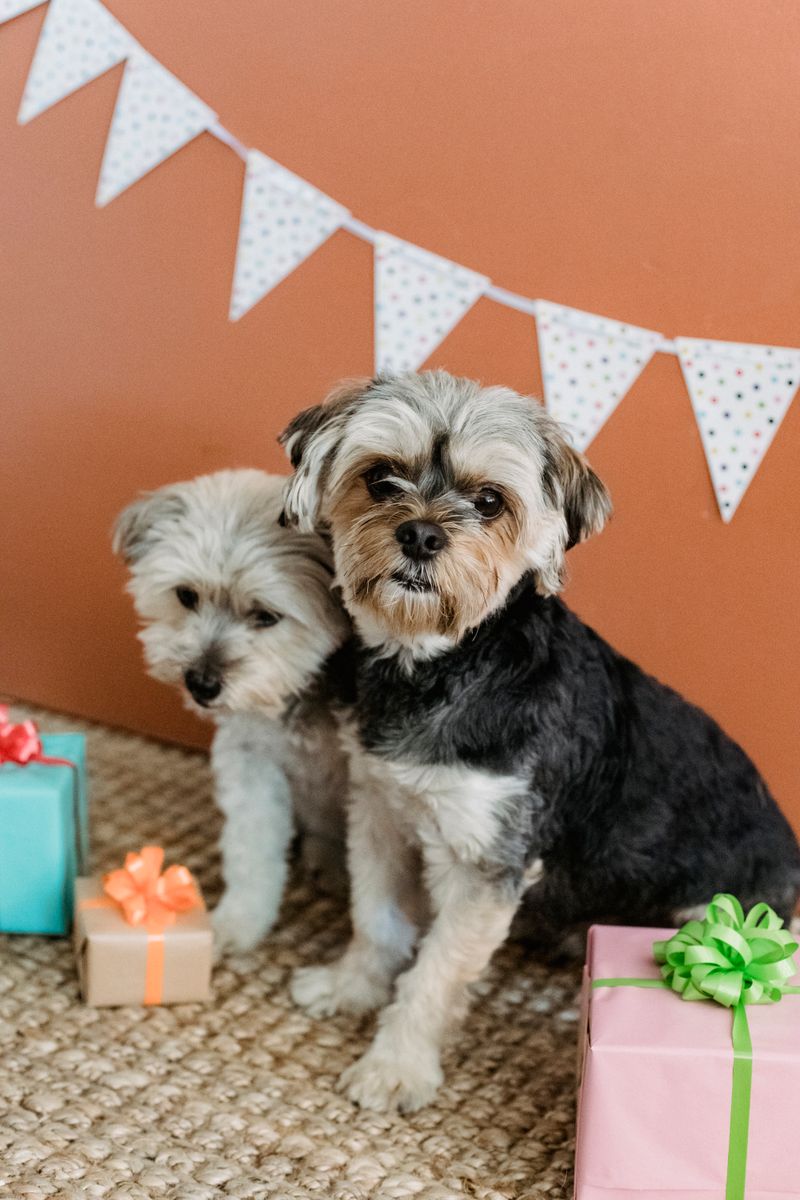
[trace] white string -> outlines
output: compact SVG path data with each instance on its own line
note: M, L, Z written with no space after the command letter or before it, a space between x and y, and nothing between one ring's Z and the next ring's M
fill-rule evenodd
M678 357L679 352L677 346L673 340L662 337L662 341L655 347L655 352L660 352L673 355Z
M246 162L248 154L247 147L219 122L218 117L214 123L208 127L208 132L210 133L232 149Z
M374 245L377 241L377 231L363 222L352 216L352 214L348 214L342 223L342 227L358 237Z
M535 317L537 300L510 291L491 283L484 293L488 298L501 305ZM242 160L247 161L248 148L217 120L207 128L210 133L232 149ZM374 245L378 238L378 231L349 213L341 222L341 227L357 237ZM674 342L663 336L653 351L676 355L678 352Z
M536 315L536 301L504 289L492 284L485 293L488 297L500 304L534 316Z

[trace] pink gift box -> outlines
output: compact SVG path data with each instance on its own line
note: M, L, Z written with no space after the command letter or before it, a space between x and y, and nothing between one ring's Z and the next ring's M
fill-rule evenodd
M710 1001L684 1001L669 989L628 986L592 987L594 981L618 978L661 978L652 954L653 941L670 937L674 930L594 926L590 931L584 980L581 1088L579 1101L575 1191L576 1200L633 1200L632 1193L644 1200L725 1200L733 1063L730 1010ZM747 1006L753 1051L746 1200L781 1200L800 1195L800 1128L797 1099L800 1092L800 995L787 995L777 1004Z

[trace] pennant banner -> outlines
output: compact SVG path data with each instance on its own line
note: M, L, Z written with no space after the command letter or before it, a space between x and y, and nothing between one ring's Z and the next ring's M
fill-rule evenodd
M210 131L245 160L246 169L229 318L236 322L342 226L375 245L374 300L375 366L378 371L418 370L482 296L535 317L545 405L566 428L577 449L585 451L657 351L677 353L699 429L722 519L730 521L792 401L800 380L800 349L677 338L671 343L660 333L543 300L533 300L495 287L487 277L359 221L343 206L256 149L245 148L202 100L142 49L100 0L50 0L22 99L18 121L24 123L123 61L127 61L104 153L95 203L104 206L204 131ZM46 0L0 0L0 24L41 5Z
M98 0L51 0L48 9L24 92L18 119L23 124L124 60L136 47L136 42Z
M536 320L543 386L546 407L567 429L576 448L582 451L586 449L641 373L662 340L661 334L539 299L536 303Z
M375 245L375 365L377 371L407 371L417 369L433 352L490 285L489 279L448 260L384 233L377 233Z
M695 413L717 501L723 520L730 522L791 403L800 382L800 350L679 337L675 339L682 371Z
M205 130L216 120L216 114L167 70L144 52L138 50L133 52L127 64L119 92L101 169L96 204L103 206Z
M338 229L349 214L347 209L255 149L248 154L230 313L231 320L237 320L290 273Z
M0 24L5 22L34 8L41 6L46 0L0 0Z

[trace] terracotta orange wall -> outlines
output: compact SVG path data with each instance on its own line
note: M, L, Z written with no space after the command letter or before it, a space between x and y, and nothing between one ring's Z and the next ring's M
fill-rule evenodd
M314 182L369 222L488 274L500 285L674 333L800 346L800 151L798 86L800 10L773 0L670 0L491 0L269 0L108 0L109 7L154 54L206 100L236 134ZM2 400L2 537L0 541L0 690L189 743L206 735L169 692L143 678L121 567L110 556L107 533L114 515L139 489L226 465L254 464L285 470L274 436L295 409L317 399L335 378L371 369L371 254L367 245L341 232L236 326L226 322L243 168L227 148L205 135L101 212L92 202L121 67L20 129L14 119L44 8L0 28L0 396ZM616 518L605 535L575 553L568 600L621 649L710 709L755 757L784 806L800 827L800 650L798 646L800 401L793 407L730 528L718 518L693 417L675 358L658 355L598 438L590 457L615 494ZM533 322L483 299L441 348L434 361L459 372L533 391L540 387Z

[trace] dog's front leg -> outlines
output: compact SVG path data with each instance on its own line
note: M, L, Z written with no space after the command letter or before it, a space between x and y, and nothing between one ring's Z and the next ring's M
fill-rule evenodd
M343 1011L359 1014L374 1010L388 1002L392 981L411 956L416 940L419 915L419 893L416 884L419 868L416 858L396 829L388 809L369 789L353 788L348 820L348 865L350 874L352 938L344 954L334 964L299 969L294 975L291 987L292 998L313 1016L320 1017Z
M228 949L244 951L254 947L275 923L286 882L288 853L293 833L292 802L289 785L281 763L283 751L281 729L265 717L237 714L220 722L212 747L212 765L216 783L215 798L225 817L220 843L225 891L212 917L217 955Z
M441 857L439 861L426 860L426 875L436 916L412 967L398 978L395 1001L381 1014L378 1031L369 1051L341 1076L340 1087L350 1099L370 1109L414 1111L431 1101L442 1079L439 1050L448 1027L463 1017L467 1007L468 985L479 978L496 948L504 941L519 900L516 889L509 890L483 877L477 868Z

